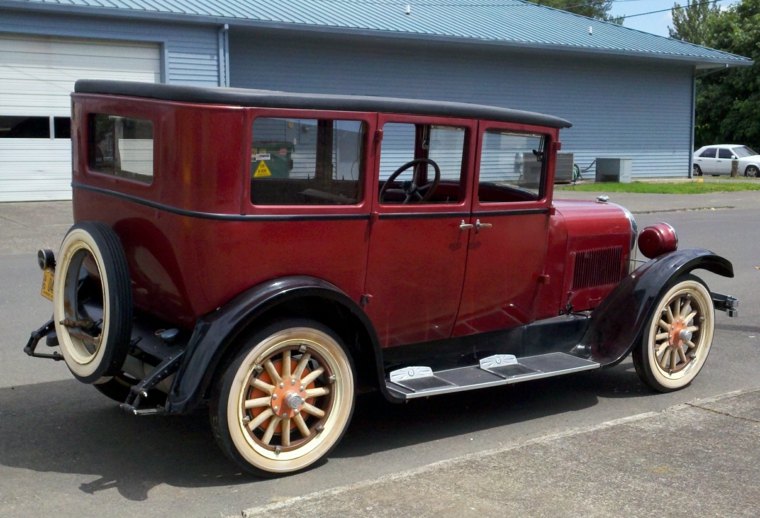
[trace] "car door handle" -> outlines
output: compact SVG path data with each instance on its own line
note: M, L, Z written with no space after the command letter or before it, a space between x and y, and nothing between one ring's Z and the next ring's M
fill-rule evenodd
M478 219L477 218L475 225L476 232L483 228L491 228L494 226L490 223L483 223Z
M475 226L474 224L466 223L465 220L462 219L459 225L460 230L465 231L463 230L468 230L474 228Z

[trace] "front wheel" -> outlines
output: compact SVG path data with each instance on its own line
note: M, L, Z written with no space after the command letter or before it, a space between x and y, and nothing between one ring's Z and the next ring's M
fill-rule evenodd
M639 376L645 384L660 392L668 392L680 389L688 385L697 375L706 361L712 342L714 330L714 308L711 295L706 286L699 278L690 275L682 278L673 285L660 299L645 331L641 342L633 351L634 365Z
M748 177L756 177L760 176L760 170L755 166L748 166L745 170L745 176Z
M223 451L243 469L254 474L268 476L291 473L307 468L324 457L338 442L348 426L354 405L354 374L351 362L339 338L330 330L315 321L289 320L271 326L252 336L219 380L210 408L211 423L218 442Z

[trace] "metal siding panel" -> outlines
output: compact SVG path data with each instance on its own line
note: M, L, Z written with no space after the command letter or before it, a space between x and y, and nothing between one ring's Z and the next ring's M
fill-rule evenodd
M604 60L573 59L511 53L503 50L467 51L451 46L427 46L419 44L380 43L323 37L286 37L281 34L231 30L230 35L231 86L309 92L394 96L474 102L547 113L569 119L575 126L562 132L563 151L575 153L575 161L585 167L598 156L633 157L633 174L637 177L684 176L688 175L691 127L691 68Z

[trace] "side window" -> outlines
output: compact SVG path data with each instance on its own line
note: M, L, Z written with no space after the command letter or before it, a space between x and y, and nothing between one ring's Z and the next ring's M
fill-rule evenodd
M542 135L516 133L499 130L489 130L484 133L482 142L478 194L480 203L499 202L526 201L541 199L545 173L544 159L545 139Z
M716 148L708 148L700 154L700 157L705 158L715 158L716 154Z
M723 159L730 159L734 156L733 155L732 151L729 149L720 148L719 150L718 148L718 158Z
M149 120L103 114L89 114L88 164L90 169L99 173L127 178L148 184L152 182L154 172L153 155L153 123Z
M386 123L383 129L383 138L380 159L380 202L385 203L448 203L461 201L463 194L462 178L466 129L461 127L405 123Z
M315 119L275 118L260 117L254 120L251 165L251 202L257 205L334 205L357 204L360 200L364 165L366 124L360 121Z

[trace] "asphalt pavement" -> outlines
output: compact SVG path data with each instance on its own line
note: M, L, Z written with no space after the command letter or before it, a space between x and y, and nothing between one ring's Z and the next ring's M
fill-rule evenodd
M462 516L758 516L760 506L760 389L751 389L680 404L659 412L651 412L523 441L518 440L495 449L462 456L417 468L244 510L242 516L417 516L421 517ZM72 220L70 202L39 202L31 203L0 203L0 255L32 254L42 244L55 249ZM666 213L672 211L722 210L752 207L760 205L760 191L681 196L671 195L610 194L610 201L626 206L635 214ZM604 193L602 189L598 193L558 192L554 198L591 199Z

